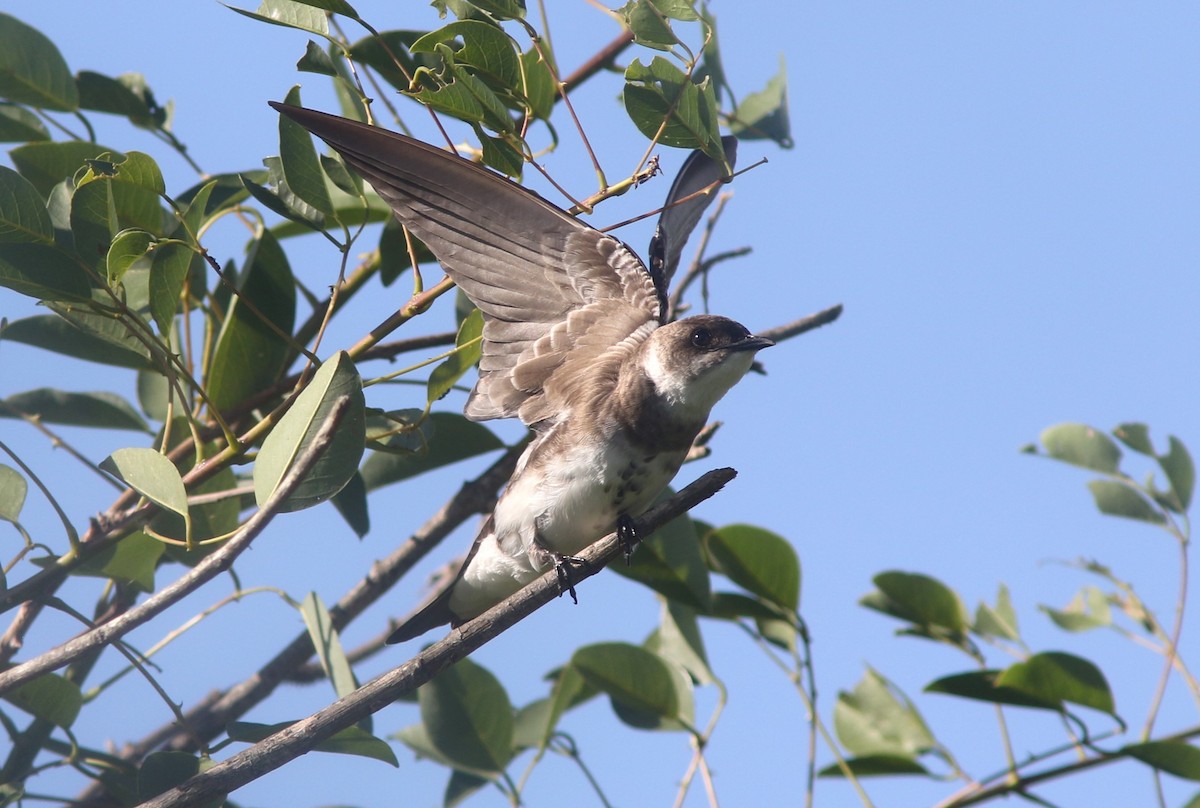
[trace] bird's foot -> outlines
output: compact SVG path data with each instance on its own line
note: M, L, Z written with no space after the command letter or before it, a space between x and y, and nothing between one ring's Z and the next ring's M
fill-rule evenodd
M618 517L617 526L617 537L624 555L626 566L630 564L632 554L640 540L636 524L632 518L626 514L622 514Z
M578 600L571 571L573 565L581 568L590 566L589 562L583 558L561 554L555 554L555 566L559 587L559 598L565 593L569 593L574 604L578 605Z

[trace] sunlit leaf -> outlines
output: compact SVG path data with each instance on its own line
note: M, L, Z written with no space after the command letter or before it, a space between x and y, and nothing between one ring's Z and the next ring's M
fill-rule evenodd
M430 404L439 400L447 394L459 380L479 361L482 350L482 338L483 320L480 311L476 309L460 325L456 339L456 350L433 370L427 384L427 399Z
M279 507L283 511L293 511L313 506L334 496L356 472L365 446L364 398L361 379L353 362L345 352L341 352L321 365L308 385L264 441L254 469L255 498L260 508L266 503L296 459L313 441L341 397L349 396L349 404L328 448L316 461L308 475Z
M27 493L28 484L25 479L18 471L4 464L0 464L0 520L16 522L23 507Z
M791 134L787 95L786 67L781 55L779 69L763 90L745 96L734 112L730 124L730 131L742 140L771 139L784 148L791 148L794 144Z
M1064 423L1047 428L1041 433L1040 440L1049 456L1068 463L1104 473L1117 473L1122 455L1115 442L1104 433L1082 424Z
M325 176L311 138L306 129L282 114L279 119L280 159L284 176L290 191L323 214L330 215L335 211L325 183ZM291 106L301 106L299 86L292 86L283 102Z
M164 543L139 531L127 536L116 543L88 557L82 564L72 569L71 574L116 580L134 585L143 592L153 592L155 570L165 550Z
M670 667L661 657L637 646L624 643L609 642L590 645L578 648L572 656L571 663L589 683L608 695L616 702L620 702L636 710L665 718L686 719L682 714L675 682Z
M801 575L799 559L794 549L785 539L767 530L749 525L731 525L717 530L707 536L705 542L709 555L721 572L748 591L793 613L799 609Z
M171 461L153 449L136 447L115 450L110 456L100 463L100 467L118 477L140 494L155 503L186 518L188 513L187 494L178 470Z
M330 614L316 592L309 592L301 603L300 611L321 665L339 698L348 695L359 686L347 659L337 631L333 626Z
M997 685L997 681L1002 672L998 670L983 670L951 675L937 679L924 688L925 692L946 694L984 702L1058 711L1062 710L1061 701L1045 699L1016 688Z
M862 605L923 627L940 629L960 636L967 628L966 614L961 600L955 592L940 581L925 575L895 571L888 571L875 576L872 580L878 588L877 592L871 593L860 600Z
M869 669L852 692L839 692L834 712L834 723L838 738L851 753L857 756L873 756L878 755L914 758L936 747L936 741L914 705L895 685L873 669Z

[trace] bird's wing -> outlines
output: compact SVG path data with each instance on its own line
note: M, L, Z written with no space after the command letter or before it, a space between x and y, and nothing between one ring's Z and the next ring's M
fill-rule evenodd
M682 203L676 201L703 190L728 176L723 167L702 151L696 150L691 153L681 168L668 193L665 208L659 219L649 252L650 266L657 287L666 293L679 263L683 247L705 211L717 196L715 189ZM722 145L731 170L736 162L737 139L732 136L722 137Z
M480 376L465 411L473 420L517 416L530 425L562 415L578 374L571 370L613 368L657 323L661 314L659 293L641 260L623 243L584 224L529 190L475 164L411 138L325 113L271 102L273 107L330 144L354 170L368 180L405 226L426 244L452 279L485 315Z

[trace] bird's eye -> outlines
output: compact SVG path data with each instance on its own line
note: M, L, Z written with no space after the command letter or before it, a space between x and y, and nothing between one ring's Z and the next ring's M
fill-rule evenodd
M706 328L696 328L691 335L691 343L694 347L701 348L706 348L712 343L712 333Z

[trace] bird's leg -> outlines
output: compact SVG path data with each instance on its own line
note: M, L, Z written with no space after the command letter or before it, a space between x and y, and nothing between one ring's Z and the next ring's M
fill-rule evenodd
M559 587L559 598L565 593L569 593L573 602L577 605L578 601L571 573L571 566L584 567L590 566L589 562L584 558L555 553L553 554Z
M622 513L618 516L617 525L617 537L624 555L626 566L630 564L632 555L640 539L634 519L627 514Z

